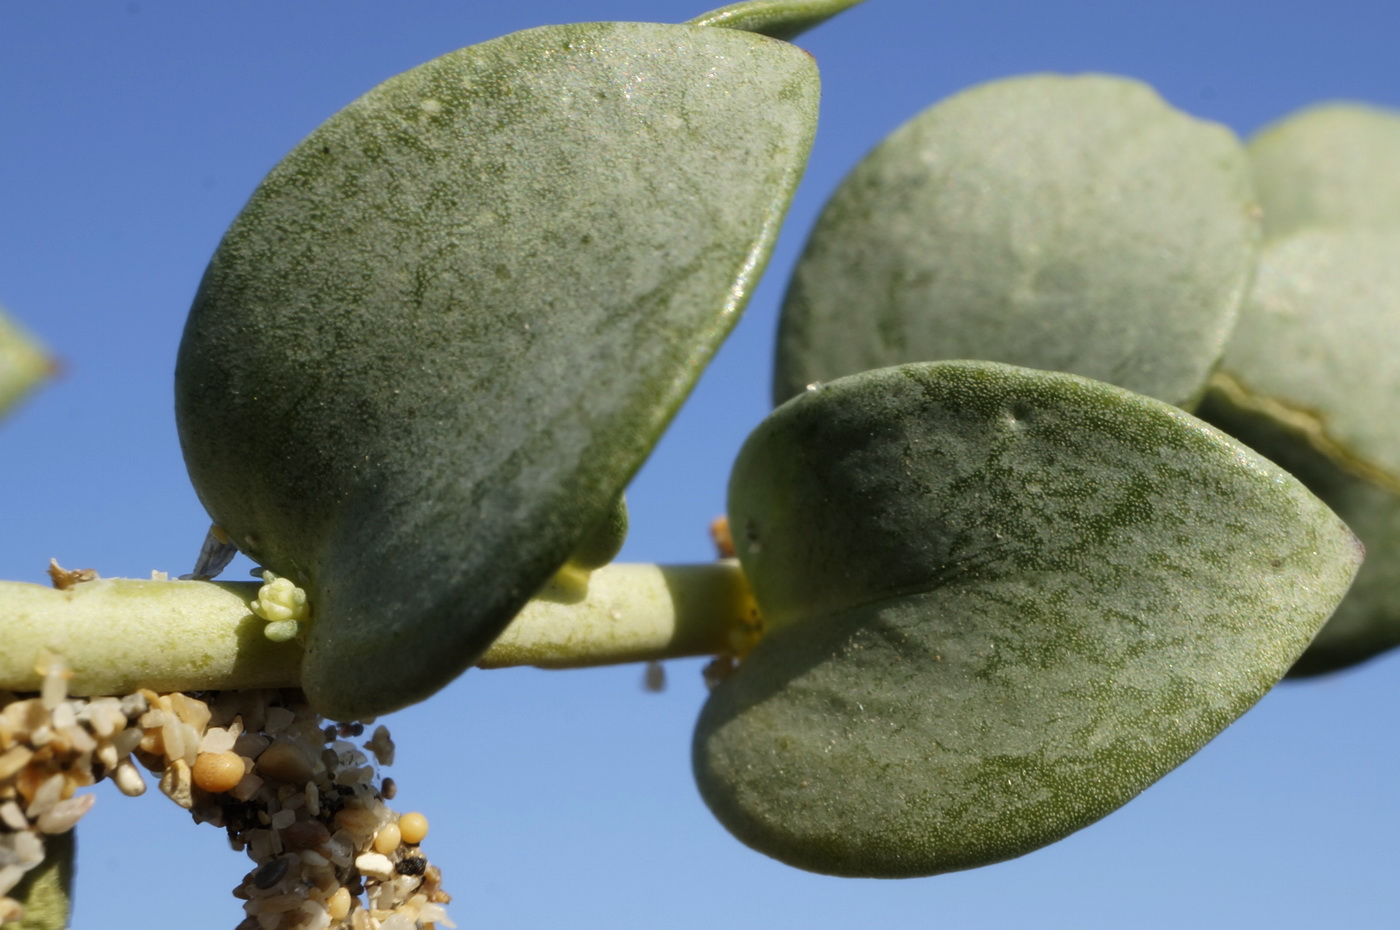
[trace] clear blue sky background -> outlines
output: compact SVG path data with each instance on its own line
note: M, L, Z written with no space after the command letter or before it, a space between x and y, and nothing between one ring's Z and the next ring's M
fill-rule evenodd
M672 663L664 695L642 693L640 667L554 674L532 670L469 673L436 699L394 717L400 807L426 811L434 825L428 848L458 899L451 912L462 928L917 928L1394 927L1400 907L1396 699L1400 655L1325 680L1282 686L1196 757L1108 820L1023 859L967 873L900 882L838 880L801 873L767 860L731 839L701 805L689 776L689 731L704 696L697 662ZM188 571L208 523L185 477L173 427L171 375L183 317L204 265L225 227L263 174L319 121L384 78L452 49L533 25L580 20L687 20L706 6L677 0L515 0L511 2L28 2L0 0L0 300L55 350L67 371L0 428L0 578L40 581L49 557L111 575ZM1248 133L1297 107L1326 98L1353 98L1400 107L1396 5L1385 0L1310 2L1016 0L873 0L799 40L821 61L826 89L817 147L767 279L731 340L630 491L634 528L626 560L693 561L711 557L705 525L721 511L728 465L744 436L766 412L772 339L785 278L815 213L848 168L886 133L932 102L978 81L1037 70L1118 72L1150 81L1175 105ZM242 911L228 893L247 866L214 828L198 827L157 792L132 802L105 788L80 833L78 928L234 927Z

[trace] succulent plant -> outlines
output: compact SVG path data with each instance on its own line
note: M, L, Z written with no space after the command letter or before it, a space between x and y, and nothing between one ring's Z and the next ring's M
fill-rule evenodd
M307 633L302 685L327 715L348 719L382 713L428 696L470 665L595 527L607 522L620 493L737 317L766 261L814 132L819 80L811 57L789 44L746 31L695 25L600 23L535 29L463 49L389 80L327 121L271 171L227 233L205 274L188 320L177 366L177 415L190 475L210 515L247 556L307 589L314 612Z
M1400 644L1400 449L1383 414L1400 389L1394 306L1400 302L1400 190L1387 166L1400 151L1400 118L1373 108L1330 104L1269 127L1245 149L1228 129L1181 114L1140 82L1103 75L1033 75L984 84L935 105L892 134L843 181L816 225L789 286L778 337L773 412L752 432L731 472L727 519L738 564L609 567L629 528L624 490L743 309L768 260L813 139L820 86L813 58L785 41L859 0L749 0L679 24L591 23L528 30L450 53L382 83L310 133L260 184L212 257L190 311L176 366L176 415L191 480L215 524L202 566L236 547L258 563L264 585L53 576L58 590L1 582L0 709L23 711L26 730L5 729L0 907L49 928L65 922L78 803L59 795L122 766L166 724L147 697L201 718L189 741L161 730L162 789L207 820L241 816L258 833L249 798L285 816L274 782L321 781L287 821L328 837L339 811L305 800L371 771L349 755L315 773L314 755L364 719L425 699L471 665L573 666L699 654L718 656L691 746L698 791L722 824L752 848L802 869L842 876L907 878L981 866L1037 850L1109 814L1196 752L1285 676L1339 668ZM352 923L364 873L392 883L427 826L404 833L363 809L352 870L319 856L336 892L276 903ZM42 772L32 749L63 717L72 735L103 705L128 728L122 761ZM48 369L42 354L0 315L0 413ZM267 861L239 887L270 892L292 867L269 839ZM271 733L270 709L308 738L296 748ZM215 728L210 707L181 692L232 693ZM427 918L405 884L396 926ZM15 801L34 784L48 784L45 805ZM371 739L376 760L393 756L387 730Z
M1178 112L1141 82L1104 75L1065 76L1042 74L995 81L962 92L923 111L888 137L849 174L825 206L795 270L782 312L774 385L775 403L795 395L810 383L904 362L972 358L1081 374L1181 405L1194 403L1234 324L1255 263L1260 224L1246 155L1232 131Z
M1400 271L1400 182L1390 167L1400 155L1400 113L1356 104L1335 103L1302 110L1266 128L1250 141L1249 152L1264 211L1266 240L1251 291L1201 410L1201 415L1287 467L1352 526L1369 553L1350 593L1294 669L1294 675L1315 674L1349 666L1400 645L1400 601L1395 594L1400 578L1400 448L1388 419L1400 379Z
M985 362L920 363L866 372L812 388L778 408L747 440L731 477L729 515L736 546L768 629L762 641L706 703L695 737L695 767L701 793L721 821L744 842L787 863L819 872L865 877L908 877L975 867L1020 855L1100 819L1190 756L1272 687L1321 627L1350 583L1362 551L1341 521L1287 473L1177 408L1099 382Z

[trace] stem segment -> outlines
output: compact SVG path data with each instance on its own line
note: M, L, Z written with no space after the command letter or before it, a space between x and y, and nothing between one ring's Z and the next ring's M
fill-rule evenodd
M35 668L43 649L62 655L73 670L68 693L83 696L130 693L144 686L160 692L299 686L300 641L273 643L264 634L265 623L249 609L260 584L99 578L62 591L22 582L0 582L0 690L38 691L42 678ZM551 668L573 668L729 652L734 630L757 619L748 587L736 562L683 565L612 564L590 574L584 584L551 584L526 606L478 664L484 668L530 665Z

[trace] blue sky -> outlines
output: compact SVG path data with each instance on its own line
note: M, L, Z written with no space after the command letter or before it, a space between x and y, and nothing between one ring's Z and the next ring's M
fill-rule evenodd
M1197 756L1112 817L1042 852L977 871L911 881L842 880L808 875L771 862L732 840L705 810L690 781L689 731L704 695L697 662L672 663L665 694L644 694L641 670L472 672L434 699L388 720L399 743L399 806L426 811L434 827L427 850L444 871L458 926L486 928L837 928L873 921L887 928L1382 926L1400 912L1395 701L1400 655L1340 675L1281 687ZM0 578L39 581L49 558L119 576L188 571L208 523L184 475L170 408L173 358L189 300L219 236L263 174L318 122L381 80L449 50L534 25L583 20L684 21L706 8L672 0L452 2L41 3L0 0L0 300L63 359L65 373L0 428ZM1400 107L1394 6L1380 2L1161 2L872 0L799 40L821 63L825 98L815 153L769 272L739 327L629 492L634 527L624 560L674 562L710 559L706 524L721 511L728 466L745 434L766 414L772 340L785 279L812 219L843 174L886 133L934 101L981 80L1035 71L1107 71L1148 80L1177 106L1248 133L1304 104L1341 97ZM228 894L247 866L211 827L197 828L158 793L132 802L106 789L80 831L78 928L234 927L242 911Z

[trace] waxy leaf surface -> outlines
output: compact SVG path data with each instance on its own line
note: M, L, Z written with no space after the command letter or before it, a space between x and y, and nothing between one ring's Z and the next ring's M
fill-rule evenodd
M1272 460L1303 482L1305 486L1342 518L1365 547L1366 558L1348 592L1326 624L1288 673L1293 677L1327 673L1359 663L1400 644L1400 497L1390 488L1361 477L1346 468L1315 445L1297 421L1274 416L1283 409L1240 393L1236 384L1228 391L1222 389L1221 379L1216 379L1214 388L1203 398L1199 415Z
M774 400L780 403L812 383L888 365L926 360L979 358L1085 375L1180 405L1193 403L1229 335L1253 268L1258 235L1257 213L1245 153L1231 131L1175 111L1143 83L1106 76L1033 75L975 87L928 109L892 134L846 178L824 210L792 279L780 325Z
M1201 412L1202 416L1285 467L1342 516L1367 547L1368 557L1345 601L1300 662L1298 673L1322 672L1352 664L1400 644L1400 438L1391 419L1400 402L1400 226L1310 226L1267 243L1252 291Z
M1270 243L1261 256L1258 273L1235 334L1219 369L1242 393L1260 404L1272 404L1277 417L1294 422L1299 433L1345 467L1400 491L1400 433L1392 419L1400 393L1400 230L1400 226L1387 229L1343 228L1305 230Z
M865 0L747 0L710 11L690 21L693 24L745 30L785 40L790 40Z
M810 147L819 83L809 54L750 32L692 26L605 23L541 28L463 49L387 81L325 123L271 172L230 229L205 274L185 331L177 373L177 412L187 464L204 505L249 557L308 588L314 613L306 645L303 685L318 708L332 717L372 716L423 698L468 667L589 531L599 525L733 323L765 261Z
M729 514L735 545L769 631L734 673L713 692L698 723L693 759L702 795L725 826L756 849L804 869L851 876L906 877L973 867L1017 856L1067 835L1114 810L1192 754L1263 695L1288 668L1342 597L1360 559L1360 548L1340 520L1283 470L1177 408L1088 379L986 363L903 365L837 380L782 405L749 437L731 479Z

